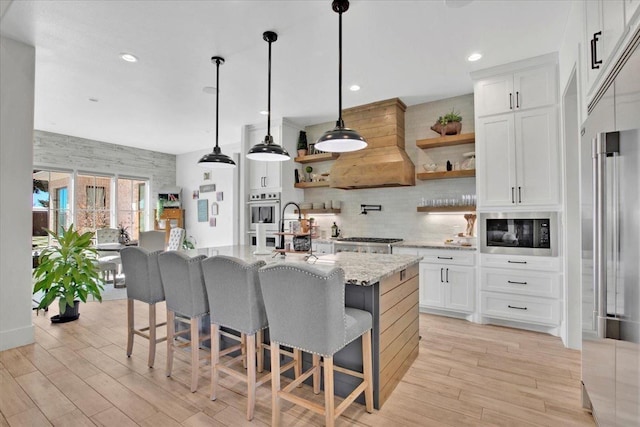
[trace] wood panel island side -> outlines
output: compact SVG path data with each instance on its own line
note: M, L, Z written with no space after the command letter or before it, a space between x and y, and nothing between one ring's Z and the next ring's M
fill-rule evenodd
M314 266L324 271L338 266L344 270L346 283L345 292L345 306L367 310L373 315L373 332L372 336L374 385L374 406L378 410L391 394L418 354L419 328L419 262L422 257L410 255L370 254L341 252L335 255L322 255ZM306 262L300 256L274 257L270 255L254 255L252 246L225 246L191 251L192 255L199 254L209 256L222 255L233 256L249 262L263 260L267 263L297 263ZM361 371L361 339L354 341L334 356L334 361L337 365ZM357 386L358 381L349 376L336 372L335 389L337 395L346 396ZM311 355L304 355L303 364L311 366ZM268 367L268 352L265 356L265 367Z

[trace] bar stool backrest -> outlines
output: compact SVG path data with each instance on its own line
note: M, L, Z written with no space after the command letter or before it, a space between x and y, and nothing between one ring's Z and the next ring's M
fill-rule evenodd
M96 238L96 244L115 243L119 243L119 236L120 234L118 229L112 228L102 228L96 230L95 234Z
M123 248L120 252L123 270L126 280L127 297L133 299L145 302L151 304L165 300L165 296L160 274L158 259L159 254L163 251L158 251L150 252L143 248L131 246Z
M149 231L141 232L139 234L139 242L138 246L146 249L150 251L165 250L165 244L166 234L164 231L154 230Z
M200 316L209 312L209 306L204 285L201 261L206 258L203 254L192 258L181 252L172 251L170 252L164 252L159 255L159 263L162 282L165 294L167 309L172 311L177 314L191 318Z
M185 229L176 227L170 230L169 239L167 245L167 251L178 251L182 249L183 242L185 238Z
M226 256L216 256L202 260L202 265L211 314L211 323L231 328L244 333L250 335L268 326L266 313L257 270L267 264L263 261L258 261L250 264L240 259Z
M344 272L341 268L334 268L326 272L310 266L284 263L266 266L260 270L259 274L269 325L270 340L281 344L324 356L331 356L346 345L345 289Z

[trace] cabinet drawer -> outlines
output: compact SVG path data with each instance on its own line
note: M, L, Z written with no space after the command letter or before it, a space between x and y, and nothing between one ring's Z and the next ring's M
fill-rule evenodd
M475 265L475 252L465 252L458 250L440 251L434 250L418 249L418 255L424 258L420 261L424 263L447 264L452 265L468 265L470 266Z
M556 326L560 324L560 302L555 300L526 296L489 292L481 292L481 312L482 316L540 324Z
M561 298L559 274L528 271L487 269L483 268L481 272L481 289L485 291L501 292L552 298Z
M480 265L483 267L505 268L514 269L546 271L556 272L560 270L560 257L529 256L517 256L489 254L481 254L480 261Z

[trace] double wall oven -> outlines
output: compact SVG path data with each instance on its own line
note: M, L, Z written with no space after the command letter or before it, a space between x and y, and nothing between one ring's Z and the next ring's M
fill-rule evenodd
M281 196L279 192L271 192L267 193L251 192L247 203L248 215L248 231L250 238L251 245L256 245L256 227L258 223L262 223L266 224L266 229L268 233L267 238L267 246L275 246L277 240L275 236L268 234L278 231L281 207Z
M510 212L508 213L480 213L480 250L484 253L491 253L515 255L558 256L558 212Z

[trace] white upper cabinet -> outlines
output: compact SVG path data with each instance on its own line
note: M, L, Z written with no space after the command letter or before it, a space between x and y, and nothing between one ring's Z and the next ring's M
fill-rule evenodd
M249 180L249 190L278 190L281 186L281 175L282 167L280 161L269 162L252 160L248 160ZM265 128L253 128L248 131L249 148L263 141L266 134ZM278 130L274 127L271 131L275 143L280 143Z
M557 57L545 56L476 72L474 76L476 127L476 183L479 209L539 207L554 209L560 206L560 172L558 130ZM501 90L506 90L506 96L500 96ZM489 75L495 70L496 76Z
M624 0L625 23L627 26L630 25L635 16L638 12L640 3L640 0Z
M640 0L586 0L585 5L585 32L587 40L584 41L587 88L589 93L593 92L602 72L606 67L616 50L625 33L626 27ZM625 20L625 7L627 11L627 20Z
M555 65L540 66L513 73L491 77L477 81L474 86L475 98L475 113L479 117L534 108L556 104L556 90Z

